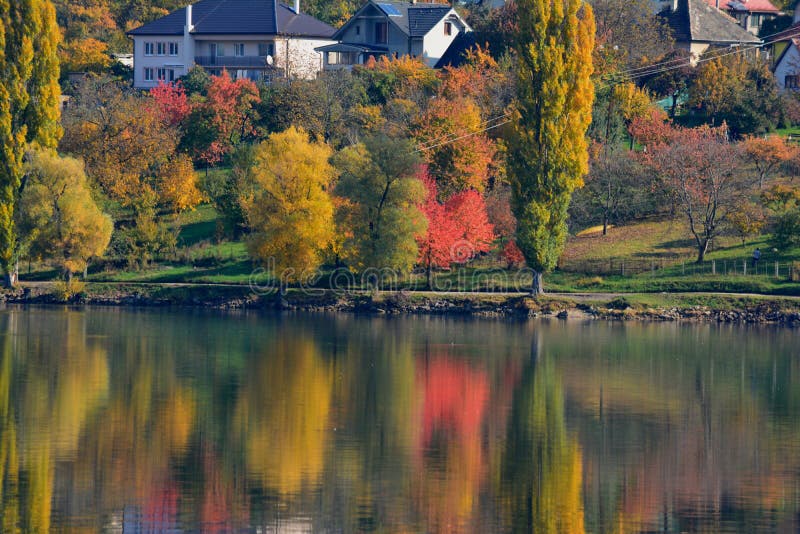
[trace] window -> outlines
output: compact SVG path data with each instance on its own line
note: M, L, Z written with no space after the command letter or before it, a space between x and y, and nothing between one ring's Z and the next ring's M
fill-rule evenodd
M235 43L234 46L234 55L238 57L243 57L245 54L245 44L243 43Z
M259 56L274 56L274 43L259 43Z
M356 25L355 28L355 33L357 36L360 35L360 25Z
M354 65L358 63L358 53L354 52L328 52L328 65Z
M157 54L158 56L162 56L166 55L166 43L164 42L158 42L157 45Z
M211 56L221 57L225 55L224 44L222 43L209 43L210 51Z
M444 33L447 37L448 36L452 35L452 23L450 22L445 22L444 25Z
M786 75L784 82L784 87L787 89L795 89L800 88L800 75Z
M171 82L175 80L175 73L174 69L158 68L157 71L157 79L160 81L164 81Z
M388 44L388 22L379 22L375 24L375 42L379 44Z
M170 42L169 45L169 55L172 56L177 56L178 54L178 43L174 42Z
M147 56L153 56L154 54L154 43L152 42L145 42L144 45L144 55Z
M144 81L151 82L153 81L153 68L144 68Z

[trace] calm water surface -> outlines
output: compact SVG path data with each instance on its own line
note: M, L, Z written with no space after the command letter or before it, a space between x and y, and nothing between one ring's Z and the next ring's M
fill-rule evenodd
M0 515L2 532L78 531L87 532L357 532L796 532L800 527L800 334L797 330L728 326L554 321L509 322L434 318L367 318L342 315L277 315L95 309L82 310L18 308L0 311Z

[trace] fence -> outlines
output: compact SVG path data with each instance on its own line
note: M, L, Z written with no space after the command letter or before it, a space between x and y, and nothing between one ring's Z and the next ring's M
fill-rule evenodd
M791 279L793 271L796 278L800 273L800 264L791 261L763 260L753 264L752 260L737 259L715 260L708 260L700 264L694 262L690 260L671 258L661 258L648 260L615 258L606 260L591 260L567 263L559 266L560 271L594 275L613 276L628 276L641 275L649 273L655 276L694 276L701 275L734 276L762 276L780 279Z

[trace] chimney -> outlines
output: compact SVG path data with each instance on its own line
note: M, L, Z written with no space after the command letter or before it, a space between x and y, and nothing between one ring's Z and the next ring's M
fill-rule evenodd
M720 7L720 1L718 0L716 0L715 5L715 6L718 10Z
M672 3L672 11L674 12L678 10L678 8L679 0L673 0Z
M190 4L185 7L186 16L185 27L185 32L188 33L192 31L194 27L192 23L192 5Z
M294 0L294 10L296 14L300 14L300 0Z

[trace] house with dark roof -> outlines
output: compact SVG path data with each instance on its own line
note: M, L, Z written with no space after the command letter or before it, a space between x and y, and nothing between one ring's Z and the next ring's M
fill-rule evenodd
M672 30L675 41L677 47L689 51L695 59L699 58L707 49L712 48L760 45L761 40L740 26L737 20L715 7L708 4L706 0L671 0L659 14Z
M392 1L388 0L369 0L332 37L337 43L316 48L323 54L324 68L330 70L346 68L365 63L371 58L408 56L421 57L431 68L435 66L460 34L470 32L471 28L449 4Z
M742 27L754 35L758 35L764 22L778 17L781 13L779 9L768 0L705 0L710 5L725 12L737 20Z
M220 74L224 68L235 78L247 78L256 81L282 77L309 79L315 77L322 68L322 54L314 49L333 43L334 28L300 11L299 0L291 8L274 0L202 0L128 32L134 43L134 86L138 88L152 88L161 81L168 82L183 76L197 64L213 74Z

